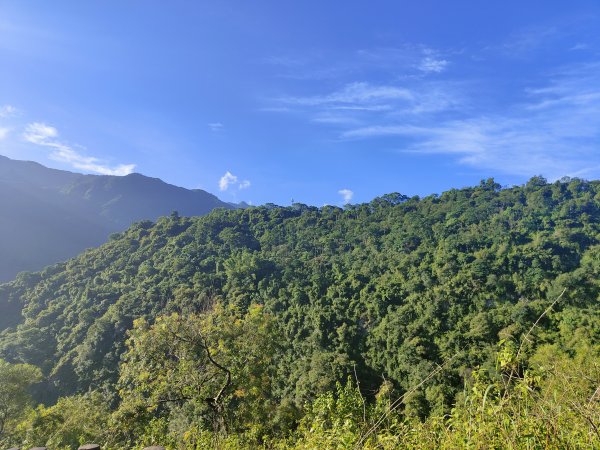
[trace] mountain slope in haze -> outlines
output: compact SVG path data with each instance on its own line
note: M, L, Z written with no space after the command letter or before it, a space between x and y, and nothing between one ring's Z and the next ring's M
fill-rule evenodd
M134 222L142 220L155 220L174 211L187 216L203 215L216 208L232 208L235 207L202 190L190 190L168 184L156 178L147 177L136 173L124 177L113 176L86 175L47 168L35 162L19 161L0 156L0 258L0 282L12 279L18 272L39 270L50 264L65 260L78 254L85 249L105 243L111 233L123 231Z

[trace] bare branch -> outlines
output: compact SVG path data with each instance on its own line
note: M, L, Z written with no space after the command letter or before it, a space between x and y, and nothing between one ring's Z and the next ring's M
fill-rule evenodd
M215 361L212 356L206 340L203 339L203 344L205 351L206 349L207 356L210 362L216 367L222 371L226 372L226 380L224 384L213 400L215 406L217 405L226 389L228 388L231 383L231 372L226 368Z

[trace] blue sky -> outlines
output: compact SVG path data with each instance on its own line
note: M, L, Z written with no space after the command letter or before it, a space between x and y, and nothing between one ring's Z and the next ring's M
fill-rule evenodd
M481 178L493 177L503 185L519 184L539 173L552 180L567 175L591 179L600 177L600 2L594 1L352 1L103 1L0 1L0 153L15 159L30 159L52 167L90 173L121 174L137 171L183 187L205 189L228 201L272 202L285 205L293 200L315 205L363 202L388 192L423 195L478 183Z

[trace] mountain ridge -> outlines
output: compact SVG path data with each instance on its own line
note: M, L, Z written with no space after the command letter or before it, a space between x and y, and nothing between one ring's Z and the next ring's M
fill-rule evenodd
M40 270L46 266L75 256L87 248L94 247L106 242L110 234L124 230L133 223L142 220L155 220L174 211L187 216L203 215L216 208L232 209L237 206L219 200L216 196L200 189L190 190L167 183L159 179L135 173L124 176L93 175L48 168L37 162L14 160L0 154L0 209L5 212L0 219L0 282L7 281L15 277L18 272Z

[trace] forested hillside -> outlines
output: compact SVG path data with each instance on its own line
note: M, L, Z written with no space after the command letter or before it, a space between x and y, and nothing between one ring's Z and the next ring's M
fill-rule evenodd
M109 176L87 175L65 171L50 169L34 162L12 160L0 155L0 269L0 282L11 280L20 271L40 270L46 266L75 256L87 248L97 246L107 241L111 233L125 230L135 221L147 219L154 220L175 210L187 215L203 215L217 207L232 208L232 205L222 202L213 195L201 190L189 190L168 184L158 179L136 174L125 176Z
M525 437L514 445L556 443L598 445L598 353L600 341L600 182L564 179L553 184L537 176L523 186L503 189L491 179L476 186L422 198L391 194L361 205L312 207L298 203L286 208L269 205L241 210L217 210L201 218L172 216L138 223L100 247L38 273L27 273L0 287L0 359L41 367L44 381L36 386L36 399L51 405L61 395L58 407L37 409L14 431L20 442L53 438L56 448L69 442L64 430L65 410L76 416L77 402L88 402L99 415L97 432L80 429L78 438L103 440L118 449L160 442L176 447L200 448L220 436L222 446L317 448L385 447L405 445L457 448L477 442L493 447L507 436ZM545 434L551 420L556 429ZM63 419L45 423L47 416Z

